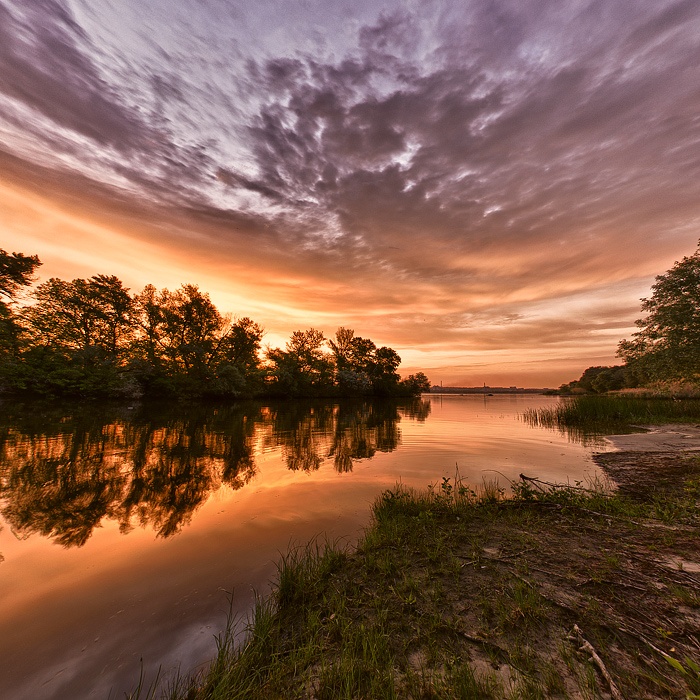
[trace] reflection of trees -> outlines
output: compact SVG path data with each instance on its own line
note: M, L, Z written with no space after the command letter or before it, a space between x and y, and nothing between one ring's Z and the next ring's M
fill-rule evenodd
M376 452L390 452L398 447L400 440L400 431L398 427L399 416L395 402L385 402L374 401L355 404L344 404L339 407L332 445L328 455L334 457L336 470L340 472L352 471L354 459L364 459L373 457Z
M132 518L142 526L151 524L160 535L167 536L177 531L181 524L186 523L196 508L218 484L206 451L203 447L197 419L188 421L176 421L169 425L161 426L150 425L133 427L134 442L137 447L132 461L132 478L120 511L120 529L125 532L131 529Z
M6 502L2 512L5 519L19 537L25 537L34 531L54 539L65 545L83 545L93 530L105 516L113 516L115 503L124 488L125 478L118 466L110 457L107 445L115 436L109 425L103 430L96 430L94 426L85 426L73 433L56 436L38 435L28 440L12 431L5 438L2 451L2 485L0 490Z
M400 414L416 421L423 422L427 419L431 411L431 401L419 398L415 398L402 403L399 409Z
M166 537L176 533L215 489L224 483L233 489L242 487L255 473L252 451L256 409L229 409L221 411L210 409L189 411L186 419L155 414L134 416L132 420L111 417L111 421L79 414L62 419L58 424L48 421L43 432L21 432L15 427L3 429L0 439L0 494L3 499L2 515L18 536L25 537L34 532L47 536L66 546L84 544L104 518L116 520L124 533L135 525L152 526L159 536Z
M273 427L272 442L275 446L281 446L284 459L288 468L295 471L313 471L318 469L324 460L323 453L327 451L328 437L331 433L334 422L335 407L332 403L319 401L315 402L296 401L281 403L269 412Z
M399 416L396 401L360 400L340 403L322 402L295 402L291 404L283 404L270 412L274 427L268 442L281 447L288 469L310 471L317 470L326 458L333 457L336 470L340 472L352 472L353 460L371 458L377 451L386 452L395 450L400 443Z
M286 402L264 408L251 402L232 406L144 407L134 410L91 407L68 414L55 408L17 407L17 416L6 415L0 429L0 506L2 515L18 537L39 533L65 546L82 546L104 520L113 520L125 534L135 527L152 527L159 536L170 537L186 525L212 492L224 485L234 489L242 488L255 474L253 446L261 440L264 448L280 449L288 469L308 472L317 470L326 459L333 458L337 472L351 472L354 461L397 449L400 442L400 414L422 420L427 414L424 406L376 400L359 400L351 402Z

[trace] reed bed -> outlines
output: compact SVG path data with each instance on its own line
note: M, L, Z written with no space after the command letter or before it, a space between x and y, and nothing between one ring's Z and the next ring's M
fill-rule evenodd
M578 431L591 434L613 434L619 432L631 432L635 426L669 423L700 422L700 400L685 398L642 398L623 395L602 396L592 395L585 395L569 398L564 398L556 406L537 409L528 409L524 414L524 419L532 425Z

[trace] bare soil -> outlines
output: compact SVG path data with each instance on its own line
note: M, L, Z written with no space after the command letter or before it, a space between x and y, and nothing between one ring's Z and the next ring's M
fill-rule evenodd
M514 499L501 499L499 492L484 493L479 501L447 483L431 495L412 494L400 489L385 494L375 507L375 521L355 551L303 557L281 577L273 614L261 618L244 650L216 664L213 679L190 689L182 698L243 697L248 699L291 698L372 698L531 700L545 699L677 700L700 697L700 452L667 444L671 438L688 447L688 439L669 430L655 438L658 447L636 452L641 443L625 443L625 450L597 455L596 460L619 487L612 495L569 488L551 490L536 481L524 481ZM231 691L234 676L246 685L244 692ZM217 695L207 693L216 686L229 688Z
M678 451L613 452L597 455L596 461L619 487L614 506L601 507L594 501L521 501L478 508L463 519L441 511L415 516L409 538L362 547L338 576L337 584L347 595L347 612L364 625L373 615L369 608L391 610L388 632L398 661L399 697L461 697L445 681L455 660L468 660L476 677L482 680L482 693L473 697L650 699L700 697L700 633L700 530L695 512L700 496L700 454ZM417 667L423 680L417 690L413 679Z

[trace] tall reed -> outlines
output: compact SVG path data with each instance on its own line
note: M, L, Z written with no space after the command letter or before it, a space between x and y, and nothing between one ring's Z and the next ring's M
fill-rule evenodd
M524 415L525 420L532 425L554 428L575 429L601 434L608 434L640 425L700 421L700 399L648 398L629 397L622 395L607 396L585 395L565 399L553 407L527 410Z

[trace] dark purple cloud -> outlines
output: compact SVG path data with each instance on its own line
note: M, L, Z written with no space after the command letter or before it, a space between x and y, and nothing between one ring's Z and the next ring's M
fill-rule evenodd
M414 79L388 94L357 93L358 64L365 79L382 75L386 64L374 56L375 46L383 47L394 28L385 18L375 27L362 29L361 35L375 41L351 70L302 70L298 63L287 77L286 98L269 100L251 133L262 178L279 194L316 199L331 212L342 215L346 232L386 239L392 227L402 239L412 228L418 237L426 228L455 245L517 235L521 242L549 240L558 226L565 237L607 223L648 226L639 215L640 205L653 217L653 200L664 200L662 218L694 201L698 159L677 145L696 146L699 127L685 105L695 105L698 96L688 73L699 77L700 45L676 39L660 60L640 71L634 61L648 61L675 26L669 18L689 20L687 3L661 11L659 32L651 34L652 19L613 28L625 32L601 48L599 40L589 52L571 58L567 64L517 74L507 80L494 79L485 67L447 66ZM506 31L512 42L505 48L513 52L528 34L508 29L517 24L512 14L486 14L484 32L494 38ZM402 164L400 156L413 146L409 161ZM646 169L653 167L657 177L649 178Z
M89 39L64 6L53 0L35 0L25 4L21 17L0 5L0 92L38 111L58 126L86 136L100 144L122 150L142 149L147 147L146 126L135 111L120 103L118 95L113 93L85 52L79 48L79 43L89 43Z
M599 314L611 332L620 324L599 305L607 287L614 296L622 283L649 277L658 258L686 253L698 238L700 165L700 7L696 2L599 0L432 2L410 10L398 3L321 4L305 7L267 1L234 15L212 0L196 6L155 1L150 15L128 0L117 14L98 0L87 9L50 0L28 4L0 2L0 99L0 119L19 140L7 149L28 162L39 159L18 138L32 134L71 168L151 207L167 226L174 246L189 251L195 239L202 250L266 272L270 278L304 280L315 292L302 303L317 309L358 305L379 315L393 311L418 342L426 342L409 316L431 318L432 328L468 329L485 307L503 327L492 338L534 337L530 324L556 329L525 306L540 301L564 305L567 295L593 293ZM595 336L598 321L590 315L578 332ZM42 118L25 120L21 108Z

